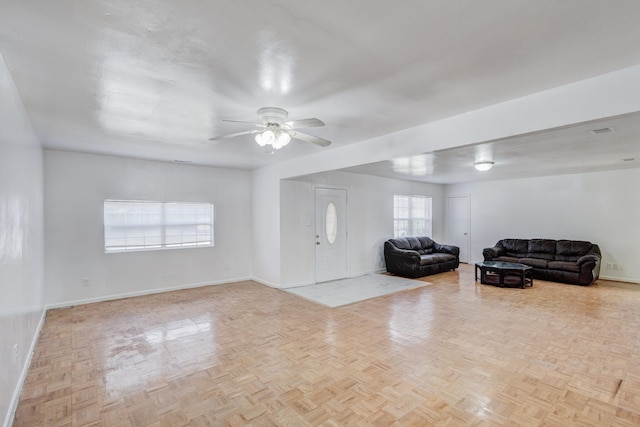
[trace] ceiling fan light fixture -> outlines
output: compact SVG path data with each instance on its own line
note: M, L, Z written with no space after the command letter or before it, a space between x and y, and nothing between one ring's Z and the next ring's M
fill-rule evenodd
M256 142L262 147L266 145L273 145L273 143L275 139L275 134L272 130L268 129L258 134L257 134L255 138Z
M255 136L255 140L260 147L271 146L275 150L281 149L287 145L290 141L291 137L288 133L276 128L275 130L270 128L263 131Z
M291 138L291 137L288 133L283 131L279 131L275 138L275 139L272 145L273 145L274 149L280 149L284 147L290 142Z
M493 167L494 163L493 161L479 161L474 164L475 169L482 172L490 170Z

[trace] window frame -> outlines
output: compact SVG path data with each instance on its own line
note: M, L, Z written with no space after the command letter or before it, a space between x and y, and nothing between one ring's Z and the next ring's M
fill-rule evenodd
M399 194L394 194L393 199L393 232L394 238L421 236L426 236L431 237L433 229L433 210L432 208L433 200L432 196ZM415 217L414 213L418 199L422 202L426 202L424 208L423 213L428 213L428 217ZM424 233L416 233L416 221L424 221ZM397 224L401 221L406 222L405 235L399 235L398 231L400 228ZM407 200L406 206L399 206L399 200L401 197ZM397 212L401 209L406 210L406 216L399 216Z
M106 254L165 250L199 248L209 248L215 246L215 213L214 202L199 202L171 201L165 202L146 200L127 200L105 199L103 205L103 249ZM144 220L138 223L114 225L107 221L107 207L112 204L131 205L138 204L160 205L160 222L145 224ZM160 238L160 243L146 244L148 243L114 246L109 246L107 242L109 238L117 238L118 236L110 237L114 234L108 232L108 228L119 230L130 229L159 228L160 234L152 237ZM173 223L168 219L167 206L175 207L177 205L204 205L210 212L206 212L207 220L202 222L194 221ZM175 229L185 227L195 227L195 241L191 241L175 243L167 243L169 237L176 237L167 232L171 228ZM198 229L201 225L209 227L209 238L198 243ZM175 212L169 213L169 217L179 215ZM133 214L144 215L144 211L141 211ZM195 212L190 214L196 216L199 214ZM143 233L142 239L148 237ZM181 240L185 234L181 234Z

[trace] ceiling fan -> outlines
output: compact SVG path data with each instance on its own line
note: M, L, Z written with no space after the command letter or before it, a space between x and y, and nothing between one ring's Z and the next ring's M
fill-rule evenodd
M314 127L320 127L326 125L320 119L314 118L287 121L288 116L288 112L283 109L275 107L264 107L257 110L257 115L261 123L231 120L222 120L229 122L253 124L257 129L238 132L210 138L211 141L237 137L244 135L255 134L255 140L267 153L271 153L286 146L292 138L311 143L324 147L331 145L331 141L315 136L298 131L299 128Z

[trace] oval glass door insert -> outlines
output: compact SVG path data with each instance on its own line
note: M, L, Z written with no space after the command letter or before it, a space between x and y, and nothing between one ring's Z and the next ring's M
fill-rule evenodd
M329 244L334 244L337 236L337 226L338 228L337 219L337 213L335 204L333 202L329 202L325 214L325 228L326 238Z

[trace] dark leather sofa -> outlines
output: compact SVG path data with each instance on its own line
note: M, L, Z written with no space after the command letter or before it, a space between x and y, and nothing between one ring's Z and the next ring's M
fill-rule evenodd
M533 267L533 278L538 279L587 286L592 284L598 279L601 260L601 253L598 245L585 241L538 239L504 239L497 242L494 247L483 249L484 261L499 261L519 263Z
M412 278L424 276L456 269L459 265L459 248L455 246L445 245L438 244L428 237L410 237L391 239L385 242L384 247L384 254L387 271L393 274Z

